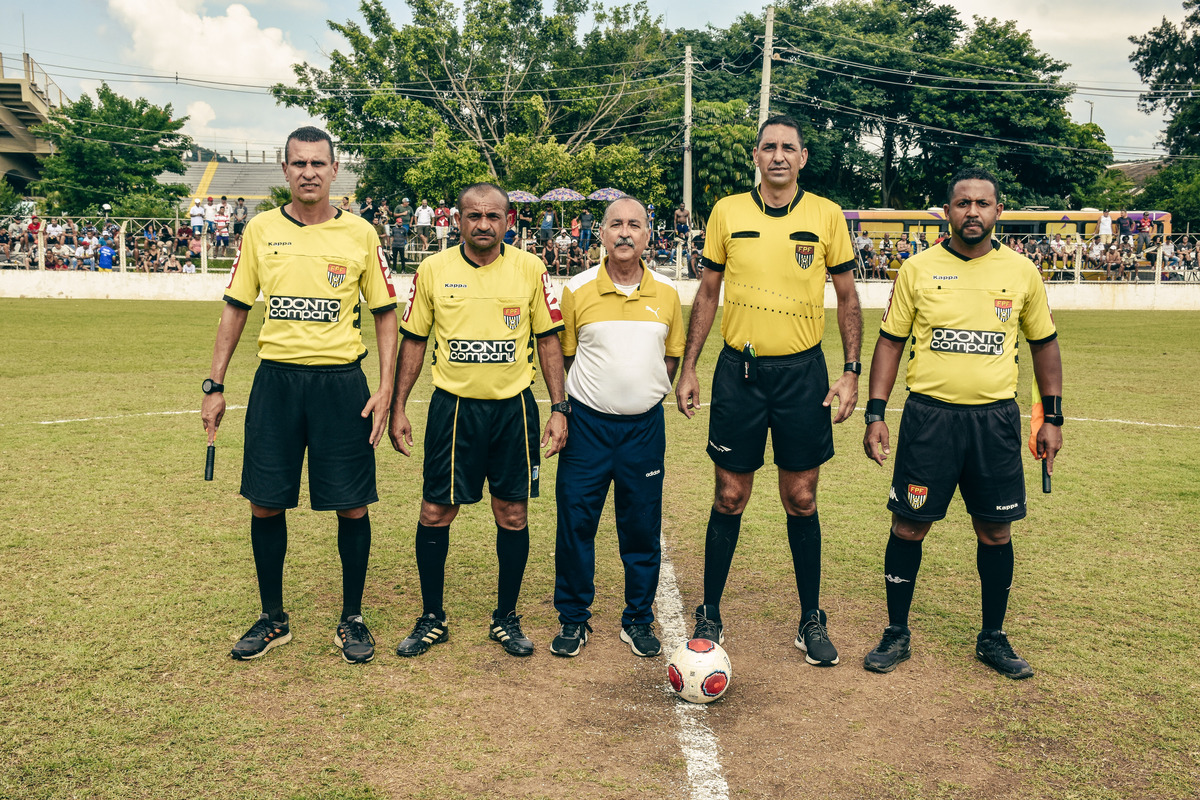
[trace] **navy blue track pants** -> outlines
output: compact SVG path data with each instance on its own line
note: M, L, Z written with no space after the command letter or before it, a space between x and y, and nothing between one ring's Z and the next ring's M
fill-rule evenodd
M622 626L653 622L652 607L659 579L663 476L665 445L664 413L661 404L638 416L605 415L574 400L567 445L558 456L556 495L558 517L556 555L555 605L561 624L587 622L595 593L595 541L600 517L611 484L615 486L615 517L620 556L624 566L626 607L622 615Z

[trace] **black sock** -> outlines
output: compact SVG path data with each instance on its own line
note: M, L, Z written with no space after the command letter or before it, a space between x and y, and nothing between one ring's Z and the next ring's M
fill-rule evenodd
M259 587L262 610L274 621L283 620L282 577L287 546L286 512L267 517L251 516L251 541Z
M431 613L443 618L443 602L445 567L449 543L449 526L428 526L418 523L415 544L416 558L422 597L423 615Z
M980 576L982 595L982 630L1002 630L1006 613L1008 598L1014 575L1014 554L1011 540L1003 545L986 545L979 541L977 548L977 568Z
M891 533L886 547L884 564L886 597L890 625L907 627L909 614L915 587L915 582L920 566L922 555L922 541L914 541L903 539Z
M821 558L821 532L818 513L814 512L811 516L787 515L787 530L789 543L792 554L796 581L803 617L819 609L819 601Z
M741 514L729 515L721 514L714 507L711 512L706 534L704 570L704 604L719 607L731 565L740 532Z
M519 530L510 530L497 526L496 550L499 564L498 573L498 598L496 616L503 617L514 612L521 588L529 551L529 530L527 526Z
M341 618L344 622L349 616L362 615L361 606L371 542L371 529L369 513L355 519L338 516L338 548L342 566L343 586L343 605Z

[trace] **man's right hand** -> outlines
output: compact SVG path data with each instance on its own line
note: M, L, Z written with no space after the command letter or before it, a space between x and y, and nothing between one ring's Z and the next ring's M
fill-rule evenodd
M889 437L889 432L886 422L879 421L868 424L864 437L864 450L867 457L882 466L890 452Z
M391 415L389 430L389 437L394 449L406 456L410 456L413 443L412 430L410 423L403 408L393 407Z
M689 419L693 417L700 406L700 388L695 369L684 368L676 386L677 409Z
M218 428L223 418L226 408L226 402L222 392L214 392L203 397L201 411L201 417L203 425L208 435L208 443L212 444L215 440Z

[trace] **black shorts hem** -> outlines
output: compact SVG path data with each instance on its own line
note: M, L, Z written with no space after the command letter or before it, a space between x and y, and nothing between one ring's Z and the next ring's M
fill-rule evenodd
M924 515L914 514L910 509L903 505L889 500L887 507L890 511L903 518L917 522L927 522L931 523L945 520L946 514L936 515Z
M717 466L727 471L742 474L748 474L755 473L765 465L765 459L760 459L755 467L745 467L741 465L733 465L727 462L723 462L719 453L714 452L713 448L709 446L706 451L713 463Z
M250 495L244 491L239 491L239 494L245 499L252 504L263 508L281 510L289 510L297 508L299 504L298 498L294 500L281 503L264 501Z
M1006 515L998 514L982 514L973 512L967 507L967 512L973 517L986 522L1001 523L1010 523L1024 519L1027 515L1027 510L1014 510L1013 514Z
M312 511L340 511L364 507L379 502L378 494L373 494L370 499L360 502L346 503L311 505Z
M830 451L819 460L808 465L797 468L783 464L777 457L773 462L777 468L792 472L803 472L819 467L833 459L835 453Z

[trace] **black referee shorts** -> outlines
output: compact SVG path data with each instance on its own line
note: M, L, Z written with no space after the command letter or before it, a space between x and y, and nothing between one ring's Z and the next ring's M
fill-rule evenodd
M369 441L373 421L360 415L371 395L359 363L329 366L301 366L263 360L255 375L246 415L241 494L252 503L266 508L289 509L298 506L304 452L307 448L311 507L315 510L346 510L377 502L375 452Z
M906 401L900 424L893 479L887 508L901 516L918 521L933 522L944 518L956 487L960 490L968 512L974 517L991 522L1012 522L1026 517L1026 500L1022 453L1023 446L1019 408L1013 399L978 405L960 405L947 403L913 392Z
M431 397L424 441L424 501L443 505L473 504L481 500L485 477L492 497L509 502L522 501L539 495L540 443L539 414L532 390L528 388L514 397L496 400L459 397L437 388Z
M755 380L749 381L744 378L742 354L726 343L719 356L713 379L707 452L716 465L731 472L752 473L763 465L767 432L771 432L775 464L781 469L798 472L818 467L834 456L830 408L822 405L829 388L826 365L820 345L796 354L758 357Z

